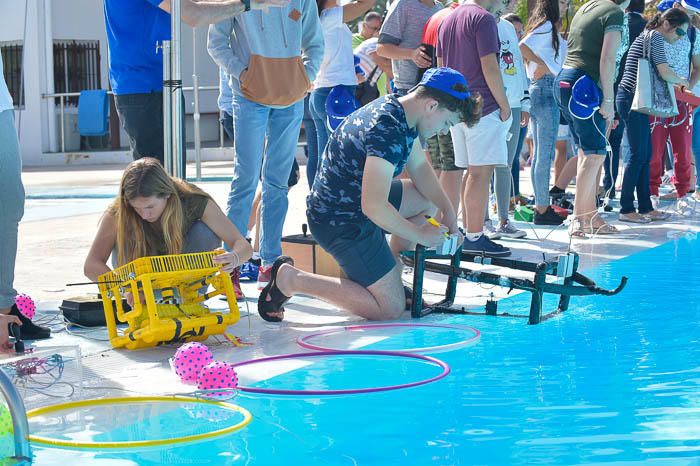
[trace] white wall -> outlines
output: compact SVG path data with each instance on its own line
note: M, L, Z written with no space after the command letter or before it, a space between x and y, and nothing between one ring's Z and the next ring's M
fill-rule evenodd
M20 40L23 34L24 18L24 13L26 0L0 0L0 41L7 41Z
M99 40L100 44L101 68L101 81L103 89L108 89L109 85L108 60L108 48L102 1L96 0L52 0L52 24L54 40Z
M44 30L43 5L43 0L0 0L0 41L22 41L24 48L24 80L25 106L16 113L16 118L20 131L20 145L23 161L29 163L36 159L48 145L48 140L44 132L44 113L41 107L46 105L41 98L41 94L46 83L46 69L43 51Z

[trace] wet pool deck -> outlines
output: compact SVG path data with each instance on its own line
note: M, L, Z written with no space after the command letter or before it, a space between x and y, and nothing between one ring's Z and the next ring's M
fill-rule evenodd
M123 395L125 389L137 393L189 392L192 388L180 384L171 372L167 361L175 352L176 346L133 351L111 349L104 329L81 330L74 328L61 330L58 306L64 298L98 291L95 286L67 287L67 283L87 281L82 272L83 262L97 228L101 214L110 201L106 196L117 192L123 166L85 167L68 167L24 170L23 178L27 194L25 218L21 224L15 283L17 290L31 295L39 303L40 319L51 319L56 331L51 339L35 343L39 347L77 345L82 351L85 383L93 390L86 390L81 396L86 398L99 397L111 391L105 387L115 387L114 394ZM230 333L251 342L252 346L234 347L221 339L206 342L219 360L239 361L259 356L303 351L294 341L299 335L330 326L344 325L359 318L308 297L295 297L286 307L285 321L280 324L265 323L256 313L257 289L255 284L243 282L243 289L248 298L241 305L241 321L229 329ZM617 214L602 214L624 231L622 235L570 240L565 227L555 229L515 223L518 227L528 232L528 240L501 241L513 249L513 257L538 261L543 253L554 254L572 249L580 254L582 270L667 242L669 231L700 230L699 214L684 215L676 213L668 222L637 226L617 222ZM308 192L304 175L299 184L289 192L290 206L284 228L284 235L300 233L305 219L305 198ZM456 303L481 310L491 292L497 298L505 297L508 290L459 281ZM438 294L444 292L445 278L428 273L424 284L426 301L438 300ZM221 180L199 184L224 207L230 184ZM221 178L232 174L232 162L211 162L204 164L203 176ZM521 172L523 187L530 186L527 170ZM598 283L601 287L612 288L618 283ZM676 207L670 201L661 207L672 210ZM470 316L464 316L464 324L469 325ZM405 274L404 280L410 283L411 275ZM427 320L440 319L431 315ZM406 312L403 319L411 319Z

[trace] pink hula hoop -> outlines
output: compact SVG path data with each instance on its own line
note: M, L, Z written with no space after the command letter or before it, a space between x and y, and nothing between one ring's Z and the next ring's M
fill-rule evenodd
M357 355L374 356L386 356L417 359L431 363L441 368L443 372L430 378L410 383L377 387L331 390L298 390L261 388L238 385L237 389L244 392L274 395L320 395L318 396L370 393L409 388L434 382L447 376L450 372L449 366L444 362L432 357L422 355L391 351L376 351L358 350L356 351L327 351L281 355L255 359L233 364L235 370L243 366L272 361L301 358L327 356L353 356Z
M297 343L302 347L308 349L322 351L339 351L334 348L317 345L309 342L313 338L350 331L365 330L375 328L394 328L398 327L415 328L427 327L430 328L443 328L455 330L472 332L475 334L468 339L454 343L443 345L420 348L415 348L391 350L392 352L405 353L418 353L441 352L451 350L472 344L480 338L481 332L473 327L444 324L412 323L386 323L378 324L352 325L338 328L315 332L302 336L297 339Z

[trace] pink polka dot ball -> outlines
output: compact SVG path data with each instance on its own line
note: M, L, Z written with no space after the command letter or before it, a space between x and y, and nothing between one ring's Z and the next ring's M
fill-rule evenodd
M212 390L224 388L236 388L238 380L233 366L229 363L218 361L214 361L205 366L201 371L197 383L198 390ZM214 398L222 398L230 395L230 392L212 392L207 395Z
M36 307L35 303L31 297L26 294L21 293L16 296L15 301L17 307L20 313L30 320L34 317L36 311Z
M190 342L184 344L178 348L173 358L173 367L182 382L192 384L197 382L200 371L206 366L213 361L213 355L206 345L198 342Z

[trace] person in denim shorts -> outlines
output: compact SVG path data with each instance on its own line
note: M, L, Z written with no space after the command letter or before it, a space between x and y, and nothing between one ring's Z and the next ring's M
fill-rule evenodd
M606 134L612 123L614 116L614 90L616 54L621 42L624 16L622 11L629 5L629 0L592 0L581 7L573 18L568 38L568 53L562 69L554 82L556 98L563 116L568 121L571 132L578 147L578 157L576 196L572 234L576 236L584 236L588 233L595 234L608 234L617 233L617 228L608 224L597 214L596 201L596 177L603 164L608 147ZM602 98L598 108L590 117L585 119L575 116L570 110L573 86L585 75L600 87Z

